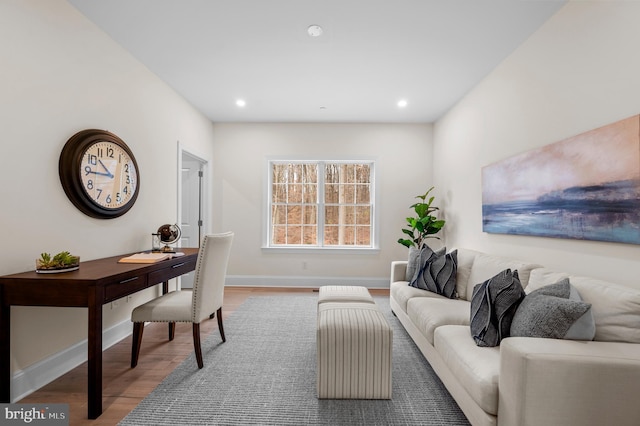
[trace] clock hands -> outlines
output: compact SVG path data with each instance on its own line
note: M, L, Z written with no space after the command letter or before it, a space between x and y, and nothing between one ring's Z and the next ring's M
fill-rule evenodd
M102 174L111 178L115 177L114 176L104 164L99 158L98 161L102 167L106 170L106 174Z
M110 178L114 178L114 176L104 164L101 160L98 160L99 163L106 172L101 172L93 170L88 166L85 167L85 171L87 175L90 174L94 174L98 176L105 176Z

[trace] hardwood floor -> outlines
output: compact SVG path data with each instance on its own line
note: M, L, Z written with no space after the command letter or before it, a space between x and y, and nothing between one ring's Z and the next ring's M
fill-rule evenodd
M191 324L179 323L176 326L175 340L168 342L167 324L152 324L145 326L139 361L135 369L130 369L131 335L103 352L103 413L98 419L92 420L87 419L87 367L86 362L66 374L19 401L21 403L69 403L70 425L115 425L122 419L193 351ZM290 295L313 292L308 288L270 288L226 287L223 308L223 320L227 317L250 296L281 295ZM213 331L217 332L217 321L215 318L201 323L201 333L203 339ZM371 295L389 295L388 289L370 289Z

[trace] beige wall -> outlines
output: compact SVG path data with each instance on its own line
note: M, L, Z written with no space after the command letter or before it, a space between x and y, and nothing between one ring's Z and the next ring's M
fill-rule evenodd
M396 124L246 124L223 123L214 125L215 146L214 151L214 208L218 214L214 220L216 228L233 230L236 234L228 271L231 276L243 276L234 282L240 284L258 283L262 277L288 277L280 284L306 285L304 280L296 281L295 277L311 278L370 277L387 280L391 261L407 257L406 249L395 241L402 236L400 230L416 195L424 193L432 183L432 126L428 124L402 125ZM378 202L380 229L380 251L371 254L291 253L264 252L261 248L263 231L263 198L266 187L266 159L279 156L290 158L332 159L365 157L376 159ZM301 264L306 261L306 270Z
M41 253L68 250L86 260L149 248L150 234L159 224L176 221L177 179L177 142L211 159L213 132L211 123L64 0L5 0L0 3L0 101L1 157L0 214L3 225L1 275L35 269L35 260ZM58 179L58 159L65 141L76 132L88 128L106 129L120 136L130 147L136 156L141 174L140 191L136 204L125 216L111 220L93 219L79 212L66 197ZM38 308L12 307L12 367L15 372L86 338L86 310L71 308ZM114 309L105 306L105 328L128 319L132 306L151 296L149 291Z
M640 16L640 2L605 2L575 1L567 4L434 126L434 178L443 200L448 221L447 242L449 246L461 246L503 255L517 256L552 268L606 279L640 287L640 246L634 245L492 234L482 233L481 210L481 167L509 156L554 142L640 113L640 57L636 53L640 32L637 21ZM607 149L606 141L602 142L602 150Z

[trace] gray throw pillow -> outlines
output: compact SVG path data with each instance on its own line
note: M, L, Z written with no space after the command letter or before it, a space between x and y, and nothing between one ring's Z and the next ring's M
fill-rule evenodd
M435 252L427 245L423 244L421 248L414 251L413 256L410 252L410 261L411 257L415 256L415 262L413 272L409 276L410 270L410 266L408 265L407 277L407 281L409 281L409 285L419 288L416 284L418 277L421 272L425 267L429 261L435 257L444 255L446 252L446 247L444 247Z
M448 298L453 298L457 297L456 286L457 260L457 250L447 253L445 247L435 252L425 244L420 251L419 262L419 266L409 284L411 286L436 293L444 296Z
M421 250L413 247L409 249L408 260L406 271L406 281L412 282L415 275L415 273L418 268L418 264Z
M514 316L511 327L511 336L580 340L592 340L595 335L595 324L590 304L582 301L576 289L570 285L569 279L565 278L554 284L540 288L527 295L520 305Z
M520 303L525 297L525 293L519 279L517 271L506 269L483 283L474 286L471 304L471 310L470 325L471 333L477 346L486 347L494 347L499 345L501 340L510 336L511 323Z

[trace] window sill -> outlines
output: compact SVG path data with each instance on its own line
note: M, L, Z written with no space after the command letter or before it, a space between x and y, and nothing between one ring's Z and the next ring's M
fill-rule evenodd
M298 254L302 253L309 254L347 254L370 255L379 253L380 249L376 247L301 247L288 246L282 247L273 247L263 246L261 251L270 253L293 254Z

